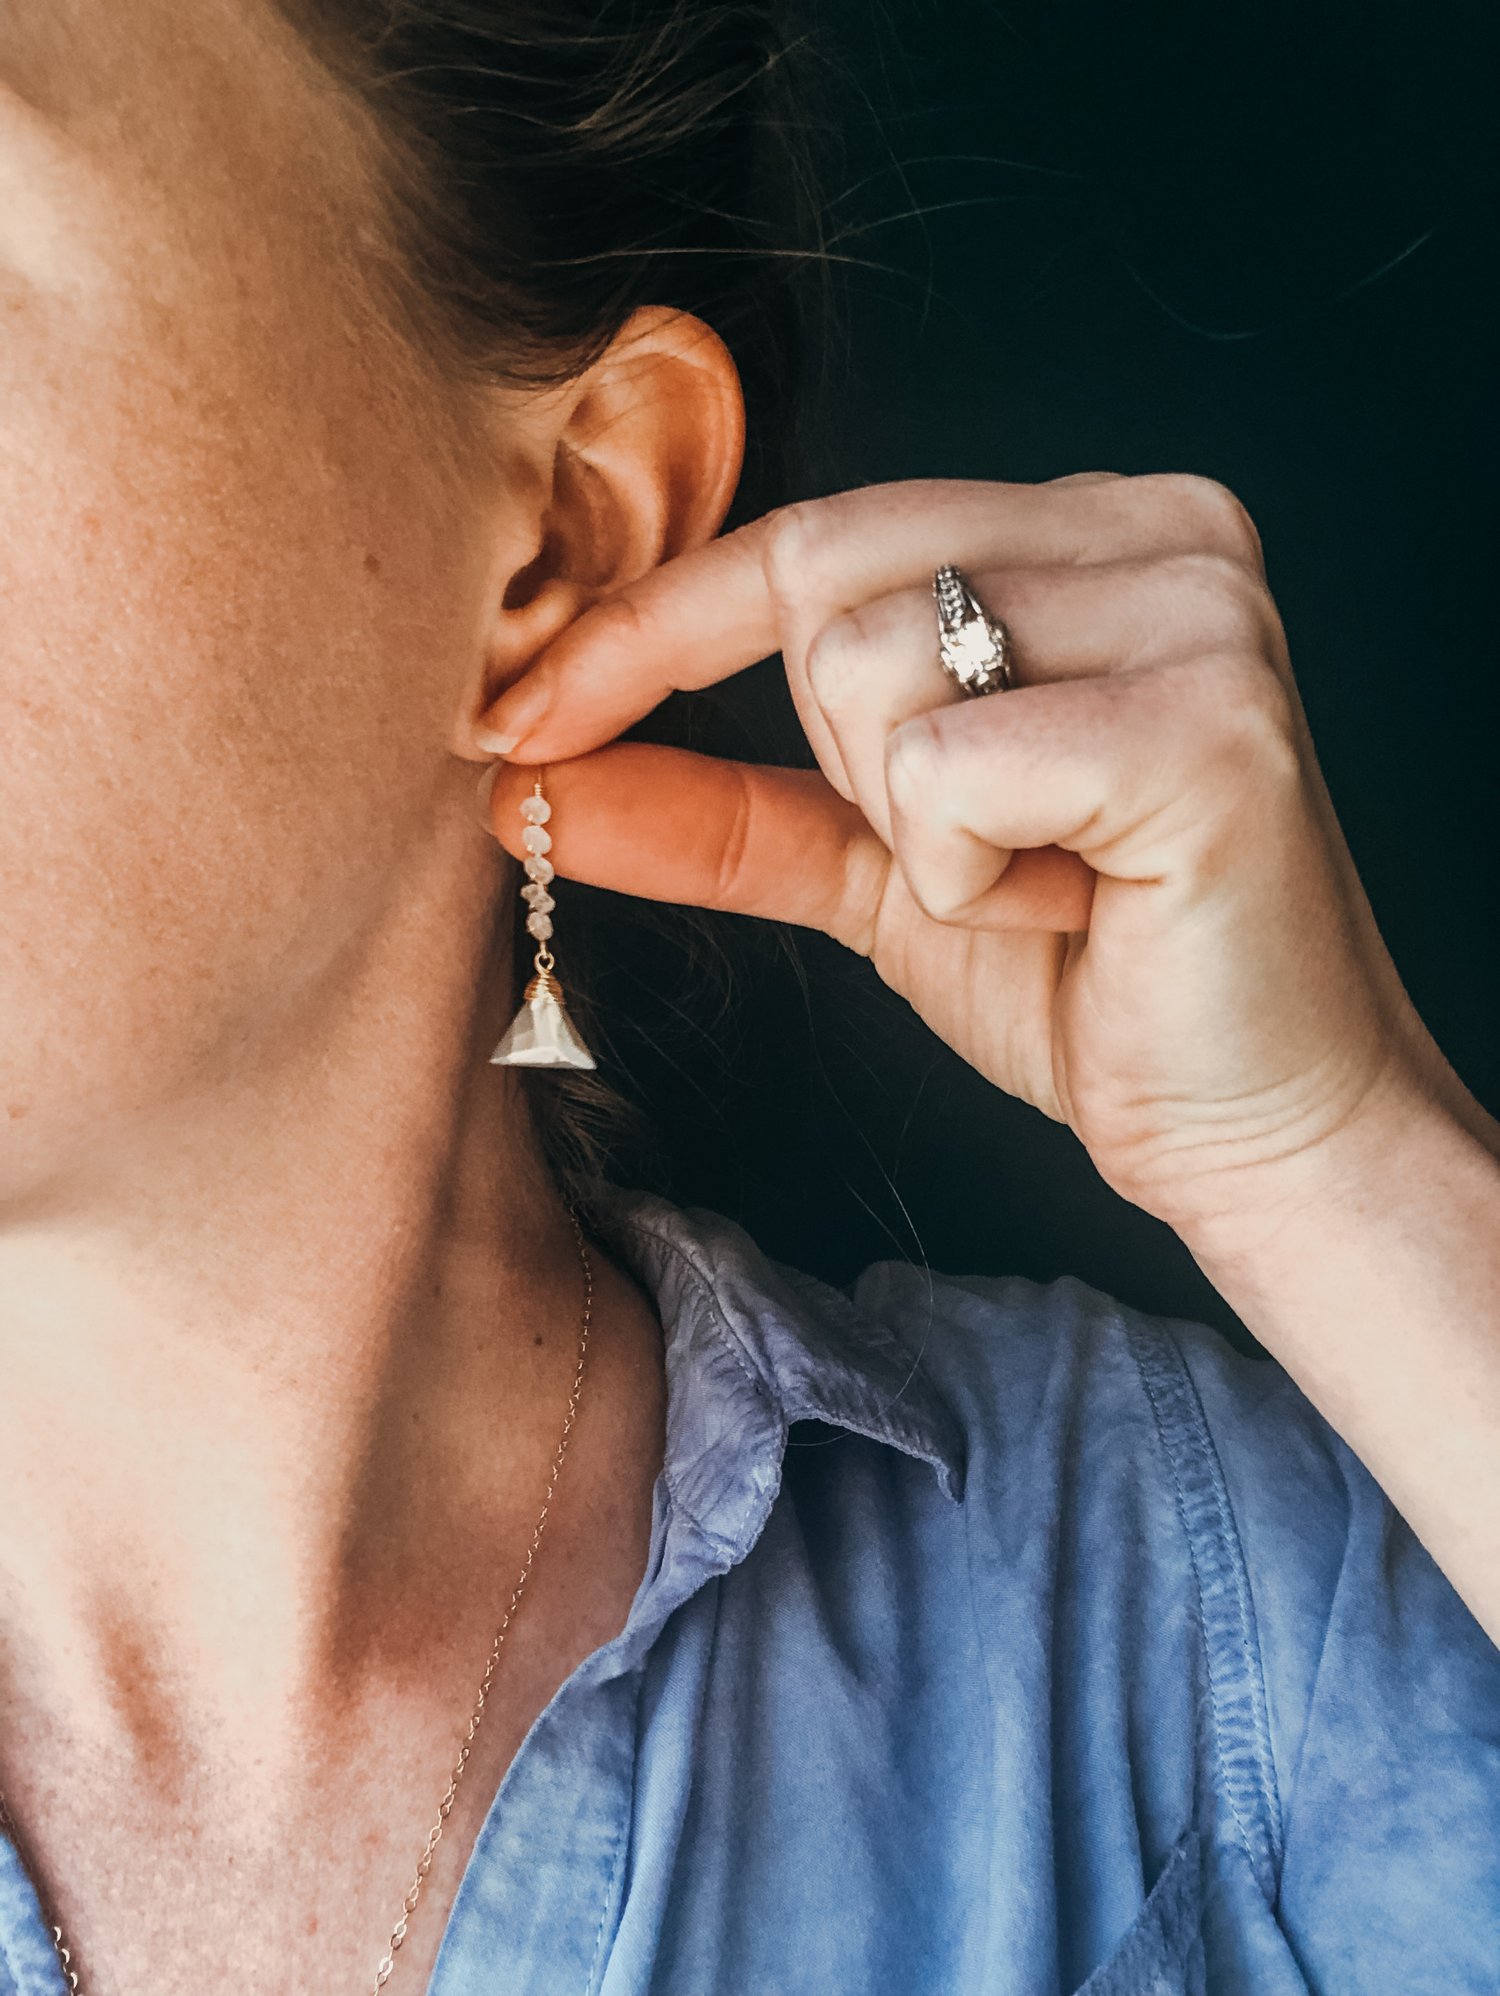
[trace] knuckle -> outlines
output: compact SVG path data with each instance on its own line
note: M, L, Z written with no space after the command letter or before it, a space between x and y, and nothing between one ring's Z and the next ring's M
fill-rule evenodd
M1261 537L1246 506L1233 491L1216 479L1196 473L1154 473L1153 482L1176 509L1180 509L1193 529L1213 548L1238 561L1260 568L1264 564Z
M881 915L895 862L876 839L861 839L851 835L845 843L828 931L846 947L867 958L874 956L877 947Z
M1049 486L1058 487L1120 481L1125 475L1116 471L1081 471L1063 475L1044 482Z
M1218 549L1187 550L1165 558L1161 569L1178 614L1175 619L1185 636L1228 650L1239 644L1257 648L1267 643L1271 622L1267 594L1259 578L1242 562Z
M596 640L603 646L628 651L638 649L642 640L649 635L646 616L634 592L627 588L596 601L589 613Z
M1263 658L1241 651L1226 651L1207 660L1198 674L1203 703L1221 763L1258 783L1276 775L1295 777L1299 767L1295 718L1291 699L1281 679Z
M932 920L947 924L959 923L972 904L971 897L961 897L950 889L945 881L911 869L907 874L908 890L923 912Z
M773 601L780 610L804 597L814 572L825 530L819 512L819 501L801 500L778 507L768 516L762 550L763 573Z
M888 795L897 808L908 807L917 800L930 801L939 780L943 758L942 739L937 721L932 713L922 713L900 724L887 737L885 751L885 777Z
M846 707L864 678L873 634L863 609L855 608L840 614L819 629L810 643L805 658L805 671L820 705L829 713Z
M716 857L714 885L715 906L734 906L738 900L738 888L750 842L753 799L751 786L741 774L733 815L722 845Z

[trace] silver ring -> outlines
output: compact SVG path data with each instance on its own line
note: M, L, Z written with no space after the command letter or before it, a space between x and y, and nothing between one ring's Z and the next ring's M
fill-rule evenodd
M1012 639L1006 626L984 609L956 566L945 565L934 571L933 588L939 627L939 664L964 694L970 697L1014 688Z

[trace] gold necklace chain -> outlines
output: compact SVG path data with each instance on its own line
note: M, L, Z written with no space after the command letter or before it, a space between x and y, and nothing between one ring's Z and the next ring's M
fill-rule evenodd
M570 1202L568 1208L582 1263L585 1290L578 1358L561 1439L554 1457L546 1494L517 1582L489 1652L476 1701L436 1819L428 1835L385 1952L375 1972L372 1996L383 1990L394 1970L394 1959L406 1937L410 1922L454 1802L486 1705L499 1653L528 1577L555 1492L558 1476L578 1409L592 1312L593 1292L592 1265L576 1211ZM55 1924L49 1929L71 1996L83 1996L83 1988L61 1928ZM0 1826L19 1844L19 1832L0 1792Z

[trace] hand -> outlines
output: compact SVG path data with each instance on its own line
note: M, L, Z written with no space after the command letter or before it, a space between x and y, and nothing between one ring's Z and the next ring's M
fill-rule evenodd
M664 565L585 612L489 711L486 733L519 737L511 761L546 764L558 873L615 890L815 925L864 955L944 1039L999 1086L1071 1125L1113 1188L1196 1244L1305 1198L1318 1169L1365 1120L1388 1141L1393 1104L1470 1101L1421 1025L1384 950L1319 773L1253 524L1233 494L1203 477L1090 473L1040 484L916 480L783 508ZM675 689L703 687L779 649L819 770L763 768L612 738ZM950 560L1015 638L1016 690L966 699L938 666L931 575ZM498 772L490 820L508 850L520 853L518 803L532 780L521 767Z

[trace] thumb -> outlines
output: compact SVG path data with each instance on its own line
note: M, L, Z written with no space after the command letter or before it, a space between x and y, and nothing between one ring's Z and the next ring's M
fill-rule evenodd
M541 766L500 763L490 792L489 823L506 851L524 858L522 804L540 773L551 809L549 857L560 877L641 897L742 913L817 928L865 954L892 859L858 807L839 796L820 771L749 764L653 744L616 742L579 756Z

